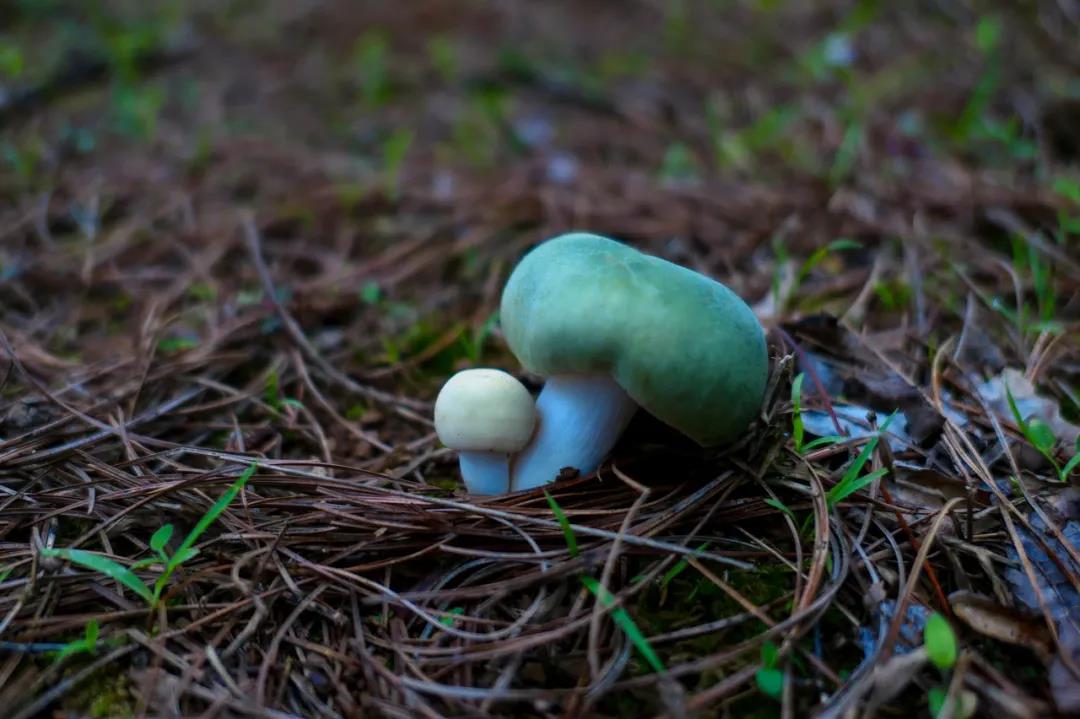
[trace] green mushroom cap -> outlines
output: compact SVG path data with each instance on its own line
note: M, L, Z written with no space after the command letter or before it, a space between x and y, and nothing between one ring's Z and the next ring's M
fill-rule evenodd
M511 274L501 299L501 322L509 346L527 370L541 375L608 374L645 410L706 447L728 441L743 432L762 408L769 362L763 329L746 303L724 285L696 272L603 237L586 233L571 233L548 240L527 254Z

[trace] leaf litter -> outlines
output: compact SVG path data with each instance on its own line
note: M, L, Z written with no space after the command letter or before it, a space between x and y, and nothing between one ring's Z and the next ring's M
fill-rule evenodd
M1004 2L980 10L832 3L809 15L790 3L739 3L712 15L691 3L470 6L442 3L276 3L133 18L117 3L88 19L58 3L19 12L9 34L26 57L59 45L40 38L88 37L89 69L6 54L2 66L20 113L4 112L0 280L0 700L20 719L52 712L197 716L838 716L926 712L930 700L999 717L1080 711L1080 527L1074 491L1030 440L1033 436L1062 468L1076 451L1078 363L1075 164L1054 77L1067 77L1076 24L1062 4L1046 3L1029 17ZM462 494L453 454L435 442L429 407L443 379L464 366L518 368L491 322L508 269L537 240L580 227L609 234L723 280L760 311L769 333L772 373L763 414L735 446L703 451L642 415L597 477L567 477L543 491L480 499ZM955 631L956 662L929 663L925 630L937 614ZM162 555L179 557L152 612L140 594L162 574ZM800 374L802 438L795 442L791 382ZM1010 63L995 59L993 27L1009 41ZM196 533L199 546L173 552L169 541ZM168 40L179 31L195 41L178 54ZM54 663L40 648L72 647ZM558 27L544 43L530 30Z

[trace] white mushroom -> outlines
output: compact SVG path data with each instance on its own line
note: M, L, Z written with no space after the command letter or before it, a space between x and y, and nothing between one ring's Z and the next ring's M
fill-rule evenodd
M461 475L469 491L478 494L498 494L510 491L509 455L518 451L530 441L536 422L536 411L532 397L524 386L508 373L492 369L473 369L459 372L448 380L439 393L434 408L435 428L440 440L447 446L458 451Z

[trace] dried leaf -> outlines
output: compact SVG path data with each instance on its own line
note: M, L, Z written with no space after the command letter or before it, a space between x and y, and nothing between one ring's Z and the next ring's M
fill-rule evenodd
M1010 608L1002 606L991 598L968 591L958 591L949 595L950 604L955 615L974 630L986 636L1005 642L1027 647L1048 660L1052 650L1052 640L1044 623L1037 618L1020 613Z
M908 653L895 655L883 664L877 665L873 672L873 688L870 697L866 715L873 716L872 708L878 707L889 702L898 695L908 686L915 676L928 662L928 657L924 647L920 647L914 651Z

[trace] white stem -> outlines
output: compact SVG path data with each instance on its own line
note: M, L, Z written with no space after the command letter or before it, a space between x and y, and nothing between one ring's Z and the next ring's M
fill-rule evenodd
M573 467L583 476L594 472L615 444L639 406L614 380L602 375L562 375L549 378L537 399L538 425L530 444L513 458L511 487L515 491L534 488L555 480L563 468Z
M509 463L509 455L502 452L472 451L461 451L459 455L459 464L462 477L469 492L476 494L502 494L510 491Z

